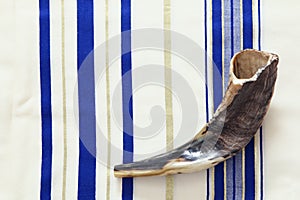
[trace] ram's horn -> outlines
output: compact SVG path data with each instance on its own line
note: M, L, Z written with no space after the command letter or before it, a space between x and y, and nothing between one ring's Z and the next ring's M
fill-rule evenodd
M157 156L137 162L119 165L115 166L114 171L115 177L131 177L144 176L165 175L194 172L214 166L223 161L233 156L244 147L248 144L259 128L268 109L270 101L272 96L277 75L278 56L274 54L255 50L248 49L236 54L231 60L230 73L230 79L227 90L221 104L220 104L213 117L195 137L187 143L173 150Z

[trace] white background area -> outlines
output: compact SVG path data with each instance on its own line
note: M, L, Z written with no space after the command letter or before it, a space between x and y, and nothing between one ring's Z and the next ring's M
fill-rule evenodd
M300 37L300 28L299 24L300 16L300 2L291 0L285 1L275 0L264 0L262 3L262 49L268 51L276 53L279 55L278 77L272 102L264 123L264 146L265 198L266 200L298 199L300 194L300 160L299 156L300 150L300 131L299 127L300 123L300 61L299 57Z

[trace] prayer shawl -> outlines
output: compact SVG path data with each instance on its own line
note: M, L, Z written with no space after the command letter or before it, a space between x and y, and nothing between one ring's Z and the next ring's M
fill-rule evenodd
M264 21L269 28L265 33L277 34L262 18L274 12L266 13L260 0L192 0L186 1L150 0L50 0L29 1L14 0L0 2L1 39L0 72L1 81L0 172L0 199L42 199L117 200L168 199L235 200L276 199L276 193L280 194L275 171L265 172L277 162L268 161L269 165L265 167L265 160L269 156L276 160L270 151L264 152L266 148L276 149L272 144L281 135L286 133L273 128L274 112L270 111L265 123L247 146L234 157L214 167L197 173L160 177L132 178L115 178L113 174L113 165L131 162L158 154L179 146L193 137L210 118L221 101L228 82L230 60L233 55L243 49L251 48L264 50L262 45L269 37L261 35ZM276 46L268 45L268 51L278 53ZM275 139L265 147L265 137ZM270 107L275 107L278 101L274 100ZM297 192L292 185L292 195ZM270 5L274 2L266 1Z

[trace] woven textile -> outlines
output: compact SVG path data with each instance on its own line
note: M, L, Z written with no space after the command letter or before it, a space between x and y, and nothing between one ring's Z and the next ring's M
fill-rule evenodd
M272 121L274 114L271 109L266 122L246 148L227 161L207 170L196 173L162 177L130 178L117 179L113 174L113 165L127 163L164 152L180 145L192 138L210 118L221 101L228 83L230 59L235 53L248 48L261 49L267 37L262 34L265 21L261 19L265 12L260 0L194 0L186 1L154 0L150 1L112 0L58 0L18 1L0 2L1 39L2 47L0 58L1 97L0 102L0 172L0 199L78 199L83 200L104 199L108 200L177 199L217 199L253 200L258 199L280 199L281 195L272 195L271 191L278 187L270 182L275 173L266 174L265 158L272 152L264 153L265 138L282 134L272 129ZM296 190L298 186L294 186L289 199L296 198ZM274 162L267 160L269 167ZM264 186L270 183L271 187Z

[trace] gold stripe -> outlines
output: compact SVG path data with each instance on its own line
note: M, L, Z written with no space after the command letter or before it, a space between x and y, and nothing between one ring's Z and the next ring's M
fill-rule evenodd
M106 200L110 200L110 193L111 187L110 189L111 181L111 173L110 169L111 161L111 120L110 111L111 113L110 106L110 93L109 66L109 41L108 43L109 37L109 9L108 4L109 6L109 0L105 0L105 38L106 56L105 60L106 66L106 91L107 111L107 141L107 172L106 187L107 185L106 192Z
M167 185L166 190L166 200L173 200L173 195L174 197L173 193L174 185L174 180L172 175L168 175L166 178L166 187Z
M224 96L225 90L225 74L224 70L225 66L225 58L224 60L225 54L225 34L224 27L225 29L224 22L224 1L221 1L222 18L221 20L222 20L222 47L222 91Z
M260 161L258 156L259 138L260 131L258 129L258 133L254 136L254 151L255 169L255 199L259 199L258 190L259 192L259 183L258 185L259 177L259 169ZM257 32L257 22L256 20L253 24L253 44L258 44L257 39L258 41ZM252 11L253 19L256 19L257 12L254 11L257 9L256 5L256 1L252 1ZM258 46L256 46L253 48L258 48Z
M64 0L61 0L61 27L62 31L61 33L62 41L61 45L62 51L61 57L62 61L62 83L63 97L62 95L63 101L63 141L64 145L63 150L63 172L62 199L65 200L66 198L66 183L67 163L67 157L68 151L67 153L68 148L67 143L67 127L66 108L66 82L65 77L66 79L65 68L65 20L65 15Z
M258 171L259 173L258 168L259 162L258 153L258 149L257 147L259 143L258 141L259 135L259 133L257 133L254 137L254 141L255 145L254 143L255 147L254 152L255 168L255 199L258 199Z
M213 47L212 40L213 36L212 29L213 29L212 24L212 1L214 0L210 0L209 3L210 3L209 7L210 5L210 10L208 11L209 15L210 24L208 23L206 23L210 25L209 26L208 31L210 31L209 34L210 35L209 38L209 44L207 48L208 48L209 55L209 59L212 59L213 58L212 51L212 45ZM214 112L213 112L215 107L213 103L213 99L211 99L211 109L209 115L210 113L210 118L212 117ZM214 68L214 64L213 60L209 62L210 66L208 67L212 68L209 70L213 73L214 72L212 72ZM209 74L211 75L211 82L213 78L212 79L213 74ZM212 81L211 84L213 84Z
M243 5L242 7L243 3L243 0L240 0L240 45L241 43L240 47L241 45L241 51L243 48Z
M253 35L252 41L253 45L253 48L256 48L256 45L254 44L257 44L257 39L256 24L257 26L256 21L253 20L256 19L256 15L254 14L256 14L255 9L256 5L255 7L255 1L252 1L252 17L253 21L252 25Z
M212 1L214 0L209 0L208 3L209 8L208 12L209 16L208 18L209 22L207 23L209 27L208 29L209 33L209 41L208 50L209 58L212 59L212 40L213 36L212 29ZM209 182L208 184L210 185L210 193L209 195L211 200L215 199L215 188L214 184L215 176L215 167L213 167L209 170L210 174L209 173L210 177ZM215 107L212 101L211 103L212 107L211 105L210 116L214 115L213 114L213 111ZM209 62L210 65L209 66L211 69L212 72L214 67L213 65L213 62Z
M173 120L172 99L172 93L171 88L172 84L171 61L171 52L170 54L171 46L171 37L170 28L171 24L170 7L170 0L164 0L164 31L165 29L164 36L164 54L165 76L165 95L166 117L166 143L167 151L172 149L173 147ZM167 176L166 179L166 200L173 200L174 180L173 176Z
M242 200L246 199L245 198L245 148L243 148L242 151ZM241 51L244 47L243 46L243 5L242 7L243 3L243 0L240 0L240 31L241 45L240 43Z
M224 96L225 90L225 57L225 33L224 28L225 30L224 19L225 14L224 7L224 1L221 1L222 19L222 52L222 91ZM226 161L224 161L223 171L224 175L223 183L224 187L223 189L224 191L224 199L226 199L227 193L227 174L226 165Z
M224 162L224 169L223 167L224 173L224 199L226 199L227 195L227 180L226 182L227 178L227 173L226 166L227 164L225 160Z

